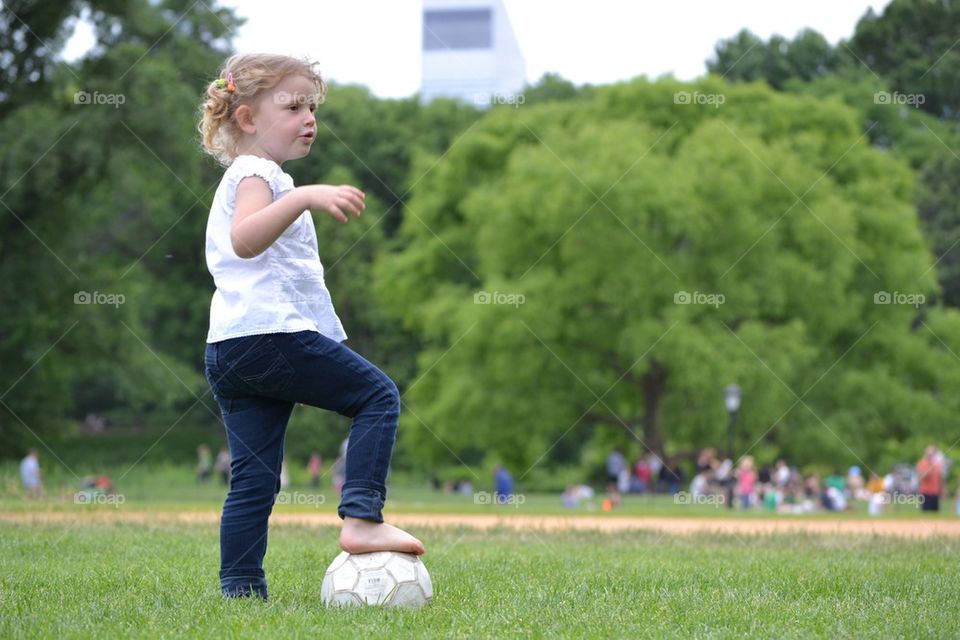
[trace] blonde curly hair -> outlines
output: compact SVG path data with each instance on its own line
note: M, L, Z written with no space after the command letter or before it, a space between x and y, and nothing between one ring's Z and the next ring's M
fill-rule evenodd
M237 54L227 59L217 78L210 82L202 105L198 129L204 151L215 158L221 165L228 166L238 154L237 148L241 137L241 132L234 117L237 108L243 104L251 105L264 91L271 89L288 77L298 75L313 81L320 103L325 99L326 85L317 69L317 63L280 54ZM232 78L232 85L227 84L228 78Z

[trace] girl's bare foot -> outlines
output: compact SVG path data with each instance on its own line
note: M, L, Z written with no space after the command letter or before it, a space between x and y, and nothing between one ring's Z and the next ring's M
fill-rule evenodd
M349 553L367 553L377 551L395 551L420 555L425 553L424 546L420 540L401 529L386 523L380 523L347 516L344 520L339 540L341 549Z

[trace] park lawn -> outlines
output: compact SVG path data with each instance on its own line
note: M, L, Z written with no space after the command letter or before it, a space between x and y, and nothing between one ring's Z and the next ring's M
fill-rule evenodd
M944 538L909 541L895 538L801 534L754 536L665 536L651 531L622 534L415 528L429 550L424 559L434 581L434 602L422 610L327 610L318 601L324 570L337 553L337 528L273 525L265 566L270 584L270 602L223 600L218 591L218 532L214 526L182 524L88 523L79 518L75 524L0 524L0 637L349 637L360 631L363 637L730 637L960 637L960 572L956 572L957 540Z

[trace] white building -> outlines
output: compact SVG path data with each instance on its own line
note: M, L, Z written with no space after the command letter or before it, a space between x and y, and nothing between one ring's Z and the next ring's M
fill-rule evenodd
M439 96L459 98L471 103L487 105L494 101L509 102L522 92L525 82L525 63L504 7L501 0L424 0L422 51L422 99L427 101Z

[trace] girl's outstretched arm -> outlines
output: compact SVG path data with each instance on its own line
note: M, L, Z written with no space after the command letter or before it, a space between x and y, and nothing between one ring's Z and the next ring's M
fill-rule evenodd
M235 209L231 227L231 241L234 252L241 258L248 259L260 255L307 209L320 209L326 211L343 223L348 222L347 214L351 213L357 218L365 207L364 201L365 193L349 185L308 185L296 188L277 200L273 200L271 189L265 180L257 176L249 176L240 181L237 188Z

